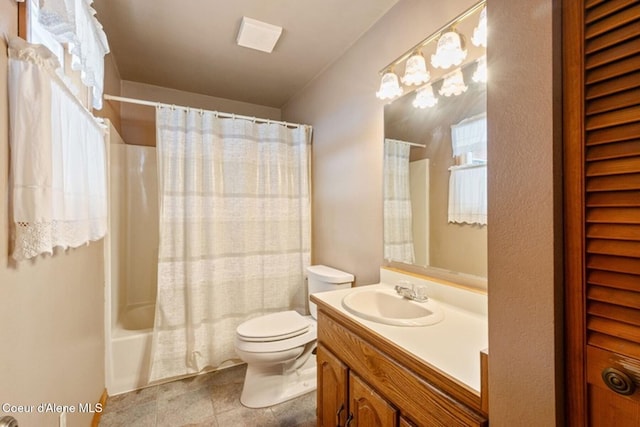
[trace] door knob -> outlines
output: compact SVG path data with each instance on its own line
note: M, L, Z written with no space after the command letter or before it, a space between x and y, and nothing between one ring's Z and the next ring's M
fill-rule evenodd
M606 368L602 371L602 378L607 387L613 391L619 394L627 396L632 395L635 391L635 385L631 378L625 373L615 368L610 367Z

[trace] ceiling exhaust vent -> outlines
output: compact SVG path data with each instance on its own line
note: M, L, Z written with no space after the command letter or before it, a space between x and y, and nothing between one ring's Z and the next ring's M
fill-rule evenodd
M269 53L271 53L282 32L282 27L277 26L246 17L243 17L237 37L237 45Z

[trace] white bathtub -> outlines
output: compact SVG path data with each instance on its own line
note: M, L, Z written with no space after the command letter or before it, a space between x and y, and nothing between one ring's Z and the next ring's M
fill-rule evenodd
M158 228L157 182L155 148L124 144L114 127L110 125L109 140L109 232L105 240L105 381L109 395L115 395L148 386L153 321L155 312L154 304L156 297Z
M122 313L121 320L112 331L110 343L111 348L108 353L110 357L108 361L109 367L107 371L108 378L107 385L108 395L115 395L142 388L148 385L152 336L153 331L152 327L155 307L151 305L135 307ZM144 329L139 326L150 326Z
M151 329L153 328L155 312L155 305L151 304L145 304L140 306L130 307L120 316L119 326L126 331L138 331Z

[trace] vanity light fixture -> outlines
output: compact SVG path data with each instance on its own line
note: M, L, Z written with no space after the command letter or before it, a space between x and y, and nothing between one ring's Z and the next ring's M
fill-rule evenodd
M434 95L432 85L428 84L416 92L416 96L412 103L412 105L416 108L424 109L428 107L433 107L438 103L438 99Z
M397 65L405 62L405 72L401 80L404 86L420 85L429 81L431 77L426 65L423 50L431 47L430 51L435 53L431 55L431 63L435 68L447 69L454 66L461 66L468 55L465 46L465 37L455 29L461 22L470 17L481 15L473 35L473 42L486 46L486 31L487 27L486 6L486 0L479 0L478 2L447 23L380 70L382 80L376 96L381 99L391 99L403 94L403 89L399 82L398 76L393 72L393 68ZM443 84L445 96L462 93L466 88L460 72L460 79L451 77L447 85ZM435 49L429 44L436 43Z
M477 66L472 78L473 82L483 83L487 83L487 70L486 55L481 56L477 61Z
M382 77L380 87L376 93L376 97L380 99L392 99L397 97L403 94L403 90L399 83L398 76L390 68Z
M430 80L430 74L427 69L425 58L419 50L412 54L406 62L405 73L401 80L404 85L417 85L425 83Z
M464 47L464 43L462 35L452 29L440 35L440 37L437 44L436 53L431 56L431 63L434 67L446 69L455 66L460 65L467 55L467 51Z
M487 26L486 5L482 10L480 14L478 25L473 32L472 42L475 46L482 47L487 47Z
M449 97L453 95L455 96L459 95L467 90L468 86L465 85L462 72L460 68L458 68L444 77L443 83L441 88L438 94Z

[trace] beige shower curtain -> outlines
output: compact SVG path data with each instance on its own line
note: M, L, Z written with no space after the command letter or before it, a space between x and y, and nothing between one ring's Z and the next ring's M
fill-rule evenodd
M157 142L160 218L160 236L158 270L158 288L150 380L154 380L198 372L207 367L216 367L227 360L235 358L234 341L236 327L248 318L287 309L305 310L304 270L310 260L309 152L311 128L305 125L294 128L275 123L261 124L246 120L217 118L216 113L157 107Z

